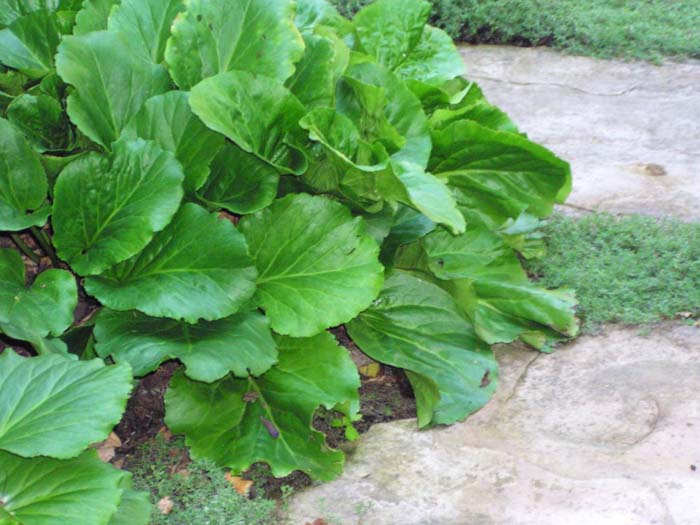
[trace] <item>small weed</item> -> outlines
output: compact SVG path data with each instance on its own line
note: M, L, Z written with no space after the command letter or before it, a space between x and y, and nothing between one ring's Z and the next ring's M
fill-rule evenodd
M154 508L150 525L270 525L282 523L281 512L274 501L263 499L248 499L238 494L225 478L225 471L206 461L190 461L182 441L178 439L168 441L159 434L155 440L146 444L129 460L128 469L132 472L135 488L149 492L154 503L168 496L174 503L173 510L168 514L161 514Z
M603 323L623 323L628 324L651 323L680 317L696 317L700 312L700 225L682 223L675 220L636 216L619 218L604 214L575 219L555 215L546 228L548 239L548 254L541 260L528 262L528 271L536 276L542 284L548 287L566 287L575 289L579 300L579 315L584 321L584 331L592 333Z

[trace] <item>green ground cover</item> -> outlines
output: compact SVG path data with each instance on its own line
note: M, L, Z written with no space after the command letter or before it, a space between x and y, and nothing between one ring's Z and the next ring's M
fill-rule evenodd
M528 262L528 270L548 287L569 287L576 290L579 301L579 315L584 322L584 331L591 332L603 323L615 322L628 324L651 323L671 318L690 318L690 322L700 314L700 225L682 223L675 220L636 216L619 218L604 214L575 219L558 215L553 217L546 229L548 240L548 254L542 260Z
M128 468L132 473L135 488L150 493L154 508L151 519L150 525L192 525L196 524L217 525L279 525L284 523L284 501L279 504L274 501L262 498L248 499L238 494L227 480L225 470L217 467L212 463L205 461L189 461L185 447L181 439L166 440L159 434L156 439L145 444L129 460ZM155 505L164 498L168 498L173 503L171 512L164 513Z
M432 23L445 29L456 40L477 43L506 43L522 45L548 45L574 53L605 58L618 57L656 61L664 57L679 58L700 57L700 2L695 0L432 0L434 14ZM334 0L343 13L350 14L371 0Z

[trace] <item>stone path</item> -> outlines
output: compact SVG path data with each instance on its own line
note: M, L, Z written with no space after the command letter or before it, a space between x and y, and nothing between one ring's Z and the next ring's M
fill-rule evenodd
M638 330L610 327L602 335L582 337L549 356L512 346L497 349L502 375L500 391L486 407L462 424L418 433L415 420L376 425L353 446L344 475L336 481L306 490L292 499L290 524L301 525L322 517L331 524L352 525L700 525L700 328L668 323L643 337ZM507 111L533 139L542 142L572 163L575 182L571 205L622 213L673 215L688 220L700 220L700 63L660 67L560 56L547 50L482 47L463 50L471 76L480 82L489 98Z

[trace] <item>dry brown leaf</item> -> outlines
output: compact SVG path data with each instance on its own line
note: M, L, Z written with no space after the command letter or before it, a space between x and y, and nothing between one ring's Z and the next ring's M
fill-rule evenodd
M306 524L304 525L328 525L328 522L320 517L312 522L306 522Z
M115 450L123 445L122 444L121 440L115 432L111 432L107 439L102 442L97 444L95 447L97 449L98 455L101 460L106 463L113 459L115 455Z
M167 427L163 426L159 429L159 435L161 435L166 442L169 442L172 438L172 433Z
M225 478L238 493L243 496L247 497L253 484L253 481L245 479L241 477L232 475L229 471L225 474Z
M166 515L170 513L173 510L174 504L170 497L167 496L158 501L157 505L156 505L161 514Z

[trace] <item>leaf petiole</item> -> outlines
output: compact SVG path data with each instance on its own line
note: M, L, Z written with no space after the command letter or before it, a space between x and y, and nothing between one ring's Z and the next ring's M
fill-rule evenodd
M36 227L31 227L30 231L44 252L50 259L54 267L59 268L59 262L57 257L55 251L52 246L49 238L45 231Z
M35 252L25 243L17 233L11 233L10 236L13 241L22 252L33 261L34 264L39 264L39 258Z

